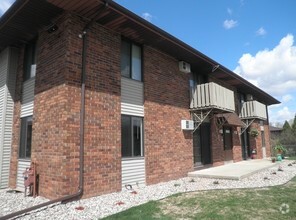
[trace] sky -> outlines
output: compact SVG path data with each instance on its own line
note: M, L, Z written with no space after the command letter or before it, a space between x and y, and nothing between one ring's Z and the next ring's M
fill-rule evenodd
M284 123L284 121L293 119L296 113L296 15L295 11L296 7L296 0L182 0L115 0L119 4L183 41L249 81L279 100L281 104L269 106L269 117L271 123ZM0 15L4 13L15 0L0 0Z

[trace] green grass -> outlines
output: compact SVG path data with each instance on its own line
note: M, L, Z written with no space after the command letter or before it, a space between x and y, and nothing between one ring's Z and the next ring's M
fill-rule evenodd
M296 177L285 185L265 188L251 189L217 190L193 192L174 195L159 201L152 201L105 218L105 220L109 220L118 219L122 220L143 219L162 219L166 220L173 219L223 219L227 220L248 219L296 219ZM289 205L289 212L285 214L280 213L280 206L284 203Z
M285 159L290 160L296 160L296 156L292 156L292 157L285 158Z

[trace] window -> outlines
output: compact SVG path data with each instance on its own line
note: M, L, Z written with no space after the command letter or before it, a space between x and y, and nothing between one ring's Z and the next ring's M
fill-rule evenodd
M32 135L32 117L30 116L31 117L26 117L21 119L21 132L20 143L19 158L29 158L31 157L31 153Z
M25 49L24 60L24 81L25 81L35 76L36 70L36 40L33 40L33 41L27 44Z
M142 81L142 52L141 47L134 44L126 41L122 41L121 46L121 75L135 80Z
M134 117L130 116L122 115L121 125L122 145L122 157L135 157L142 156L144 155L143 148L143 119L139 117Z

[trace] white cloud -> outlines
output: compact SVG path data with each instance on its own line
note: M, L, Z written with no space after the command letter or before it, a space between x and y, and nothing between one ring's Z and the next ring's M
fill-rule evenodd
M5 13L5 12L12 4L15 0L1 0L0 3L0 16Z
M266 30L262 27L261 27L256 31L256 35L261 36L263 36L267 34Z
M289 94L287 94L282 97L282 102L284 102L285 103L290 101L293 100L293 96Z
M146 12L142 14L142 17L146 20L150 22L151 22L151 21L153 17L150 13Z
M238 25L238 22L234 20L230 19L232 20L225 20L223 23L223 27L228 30L229 29L233 28Z
M230 15L232 15L233 11L231 10L233 9L227 8L227 13Z
M254 56L248 53L242 55L238 62L239 65L236 67L234 71L260 88L273 95L274 96L282 96L287 94L291 94L296 91L296 47L294 44L294 39L293 35L289 34L281 39L280 43L274 48L270 50L269 49L265 49L258 52Z
M289 34L280 40L279 44L272 49L266 49L259 51L254 55L248 53L242 55L238 62L239 65L236 67L234 71L260 88L275 97L282 102L282 104L270 106L269 109L270 114L269 114L271 122L284 122L285 120L289 120L294 117L296 110L295 98L296 96L296 46L294 43L294 35Z
M286 106L284 106L284 107L275 112L274 111L274 110L269 109L270 121L274 123L277 122L282 122L282 123L287 120L288 121L294 117L295 113L296 112L290 111L290 109Z

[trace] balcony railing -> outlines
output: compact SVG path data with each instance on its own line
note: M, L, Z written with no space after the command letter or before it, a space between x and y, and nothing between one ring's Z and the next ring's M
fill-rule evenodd
M220 109L225 111L234 112L235 110L234 96L234 92L228 89L213 82L209 82L211 83L207 83L199 85L192 89L190 108L193 109L202 109L213 108Z
M268 119L267 118L266 106L263 104L257 101L248 101L244 103L242 107L241 112L239 116L243 119L247 119L256 118L264 120Z

